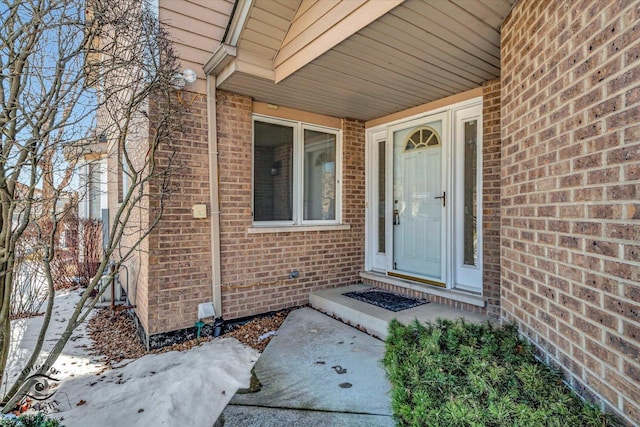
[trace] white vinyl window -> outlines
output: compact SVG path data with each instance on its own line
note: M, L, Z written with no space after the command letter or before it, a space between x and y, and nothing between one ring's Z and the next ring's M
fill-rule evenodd
M341 130L328 128L303 123L258 116L253 116L253 221L256 226L331 224L338 224L340 219Z

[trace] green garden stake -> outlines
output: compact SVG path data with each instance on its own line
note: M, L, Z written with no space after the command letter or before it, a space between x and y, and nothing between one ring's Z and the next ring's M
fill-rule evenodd
M199 338L200 340L200 335L202 327L206 324L200 320L199 320L195 323L195 327L197 328L197 342L198 346L200 343Z

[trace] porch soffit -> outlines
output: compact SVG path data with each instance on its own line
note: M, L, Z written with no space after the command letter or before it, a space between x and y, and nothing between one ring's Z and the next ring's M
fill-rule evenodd
M207 71L217 75L218 88L249 96L254 100L332 116L369 120L472 89L500 75L500 25L517 0L406 0L363 26L339 30L343 37L336 45L321 38L328 37L335 41L336 34L327 36L326 22L342 22L328 12L341 2L322 0L253 0L237 44L237 51L232 59L217 69L212 66ZM395 4L396 0L371 0L375 3ZM316 47L302 53L297 49L304 45L312 46ZM314 18L313 11L329 21ZM340 9L346 18L348 9ZM296 64L302 56L307 59ZM364 0L352 4L365 4Z

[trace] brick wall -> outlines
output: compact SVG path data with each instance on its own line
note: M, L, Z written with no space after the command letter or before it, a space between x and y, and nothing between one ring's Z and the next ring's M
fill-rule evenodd
M221 216L222 304L225 319L232 319L308 303L308 295L311 290L359 282L358 275L364 265L364 123L348 120L343 120L343 141L342 210L343 223L350 225L350 230L308 231L249 234L247 230L252 226L252 183L251 179L252 151L252 102L250 98L225 92L217 92L217 110ZM301 272L298 279L288 280L289 274L293 269Z
M209 160L206 95L182 91L181 100L188 106L186 114L182 116L181 131L175 133L172 144L163 144L158 153L158 164L163 167L172 161L169 191L161 220L148 239L148 253L149 261L147 291L148 317L147 333L151 335L193 326L197 319L197 307L199 303L212 301L211 276L211 218L193 219L192 208L194 204L205 204L210 216L209 169ZM151 185L152 193L161 191L158 181ZM151 199L152 203L157 203L158 197Z
M541 356L554 365L561 366L569 383L583 395L634 422L640 419L640 208L638 201L640 178L640 44L640 8L635 1L606 2L598 0L568 2L550 1L519 1L505 22L502 31L502 311L504 320L517 322L521 330L537 347Z
M501 150L500 117L501 102L500 95L501 86L499 79L484 83L483 88L483 146L482 150L483 174L482 206L483 220L482 228L483 234L483 295L487 301L486 314L495 318L499 318L500 312L500 180L500 154Z
M127 292L127 298L130 303L136 305L136 314L141 325L146 329L149 325L148 318L147 284L148 262L148 240L140 241L142 230L148 229L148 198L142 198L129 210L123 210L119 220L122 225L117 228L122 231L119 246L112 255L112 260L119 260L126 256L130 249L136 245L137 247L124 263L119 275L120 286ZM107 176L109 223L110 231L116 219L116 215L122 204L123 196L123 181L122 154L119 149L116 141L109 141L107 163ZM128 155L136 170L142 169L145 162L145 152L137 147L147 147L150 127L148 118L139 118L132 130L127 136L126 146Z

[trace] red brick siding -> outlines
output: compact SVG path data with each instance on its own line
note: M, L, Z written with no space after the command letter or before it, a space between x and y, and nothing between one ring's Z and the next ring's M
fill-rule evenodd
M149 237L148 304L149 323L147 333L151 335L193 326L197 319L197 304L212 301L211 233L210 218L194 220L192 210L194 204L205 204L210 216L209 159L206 98L203 94L183 92L180 97L189 108L182 119L181 131L175 135L172 144L163 144L158 154L158 163L163 166L172 158L172 170L169 193L160 223ZM152 185L152 191L160 191L159 185Z
M483 295L487 301L486 314L497 319L500 314L500 181L500 156L501 150L500 117L501 102L500 93L501 86L499 79L484 83L483 88L483 148L482 152L483 168L482 210L483 218L482 230L483 234Z
M635 422L640 419L640 271L638 243L640 239L639 205L640 163L640 71L640 9L636 1L599 1L552 2L540 1L519 1L504 24L502 32L502 313L505 321L514 321L550 363L561 366L569 383L587 397Z
M225 319L232 319L308 303L308 295L311 290L358 282L364 263L364 123L350 120L343 120L342 222L351 226L350 230L290 232L250 234L246 231L252 226L252 173L252 102L250 98L225 92L217 92L217 109L221 215L222 305ZM301 277L291 280L288 273L297 269Z
M112 254L112 259L121 259L134 245L138 244L137 248L124 263L119 276L120 284L127 293L127 297L130 303L136 305L136 311L139 320L144 329L148 328L149 323L148 314L147 284L148 260L148 240L144 239L140 242L142 230L148 229L149 220L148 213L148 198L142 198L130 212L128 219L126 210L121 216L120 222L126 221L118 249ZM107 163L108 202L110 230L115 220L115 216L122 203L123 191L123 176L122 161L116 141L110 141ZM127 141L127 149L128 155L137 171L144 167L146 150L138 147L147 147L150 128L149 121L145 119L138 119L137 126L132 127L133 131L129 133Z

